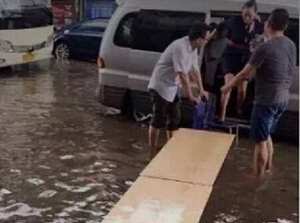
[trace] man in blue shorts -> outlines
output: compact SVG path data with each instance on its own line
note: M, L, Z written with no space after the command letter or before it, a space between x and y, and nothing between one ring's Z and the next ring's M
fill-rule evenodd
M260 179L264 179L265 173L272 170L273 146L271 135L275 130L277 124L281 116L288 106L289 96L289 91L293 80L297 72L296 67L296 58L297 52L295 44L289 38L284 35L284 32L288 26L289 16L288 12L284 9L275 9L270 16L265 24L265 31L268 40L255 50L248 63L238 75L234 77L231 81L222 87L223 93L227 93L235 86L244 80L248 80L256 70L255 78L256 82L255 97L255 104L252 112L251 125L251 134L255 142L254 165L254 174Z

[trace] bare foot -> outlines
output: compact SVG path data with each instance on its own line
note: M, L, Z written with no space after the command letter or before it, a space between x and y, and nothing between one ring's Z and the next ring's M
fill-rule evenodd
M267 173L263 176L265 177L259 178L259 180L258 184L256 188L256 192L258 192L262 191L267 190L271 182L272 176L272 175Z

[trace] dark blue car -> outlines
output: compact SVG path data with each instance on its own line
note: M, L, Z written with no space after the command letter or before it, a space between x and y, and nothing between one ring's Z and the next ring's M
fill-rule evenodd
M56 58L64 59L73 58L84 60L96 60L98 56L99 49L101 42L103 34L107 25L108 21L103 19L94 19L70 25L57 32L54 39L54 44L53 53Z

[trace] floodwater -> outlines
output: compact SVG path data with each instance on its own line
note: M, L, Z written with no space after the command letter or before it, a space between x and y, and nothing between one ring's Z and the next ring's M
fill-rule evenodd
M103 109L94 98L97 80L97 70L93 64L78 62L62 62L52 61L38 65L32 65L27 69L19 69L12 71L0 71L0 223L100 223L103 218L135 180L147 164L147 126L134 123L118 116L103 116ZM233 148L227 158L203 215L201 223L225 223L232 222L267 223L276 222L283 223L298 222L298 148L292 145L276 143L275 172L267 187L258 191L253 189L245 178L243 173L248 172L252 154L247 140L243 140L239 148Z

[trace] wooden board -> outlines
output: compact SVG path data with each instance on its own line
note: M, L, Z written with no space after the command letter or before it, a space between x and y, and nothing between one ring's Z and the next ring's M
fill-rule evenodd
M175 133L173 138L166 144L162 150L141 174L141 176L145 176L191 183L209 186L213 185L221 168L234 139L233 135L203 131L199 131L187 129L181 129Z
M194 223L199 222L203 211L211 193L212 189L211 187L190 184L153 178L139 177L135 183L105 218L102 223Z

